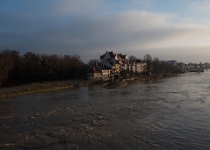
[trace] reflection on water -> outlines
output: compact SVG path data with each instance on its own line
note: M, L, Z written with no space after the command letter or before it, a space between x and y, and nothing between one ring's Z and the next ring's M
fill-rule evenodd
M55 92L41 93L34 94L1 99L0 104L0 149L27 149L31 148L38 149L130 149L209 149L210 143L210 71L203 73L190 73L178 75L177 77L168 78L148 83L137 83L121 88L108 90L103 88L101 84Z

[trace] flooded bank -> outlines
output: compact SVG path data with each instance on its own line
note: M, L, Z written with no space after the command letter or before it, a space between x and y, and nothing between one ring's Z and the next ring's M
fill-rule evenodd
M201 74L192 73L179 75L175 77L154 81L142 83L133 83L127 86L115 89L105 89L103 84L98 84L59 91L55 91L43 93L37 93L6 98L2 98L0 102L0 149L90 149L184 149L208 149L210 146L210 93L210 73L206 72Z
M38 83L33 83L19 86L4 88L0 88L0 98L7 97L15 96L20 95L35 93L44 92L60 90L65 89L69 89L77 87L86 86L95 82L93 81L88 80L84 80L80 79L82 80L77 80L59 81L46 82Z

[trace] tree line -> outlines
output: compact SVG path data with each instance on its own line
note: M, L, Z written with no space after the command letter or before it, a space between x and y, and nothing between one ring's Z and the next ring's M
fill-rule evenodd
M70 79L81 78L86 77L87 72L87 68L88 66L82 62L82 61L78 55L69 55L59 56L55 54L51 55L45 54L37 54L30 52L28 52L21 56L19 52L15 50L4 50L0 52L0 86L11 86L25 84L33 82L41 82L46 81L65 80Z
M144 58L147 63L147 71L152 73L154 77L157 77L172 73L176 73L179 72L179 68L176 66L174 66L170 64L163 60L159 60L159 59L160 58L156 57L154 59L148 54L146 54L145 58Z
M146 54L143 60L144 61L147 63L147 67L145 68L145 72L142 74L151 75L156 78L163 76L168 74L175 73L179 72L179 68L176 66L174 66L170 64L163 60L159 60L159 58L157 57L154 58L154 60L150 54ZM121 76L124 77L126 77L128 73L128 72L124 71L122 73L121 71ZM138 59L134 56L130 56L129 59L132 61ZM130 73L129 71L129 75L134 76L136 76L136 74L131 72Z
M80 78L86 78L87 74L88 64L84 64L81 59L79 55L69 55L59 56L55 54L51 55L45 54L40 54L28 52L21 56L19 52L15 50L4 50L0 52L0 86L10 86L26 84L33 82L53 81L60 80L64 80ZM151 72L155 78L156 77L161 76L168 73L174 73L178 71L178 68L166 63L166 61L161 61L156 57L153 59L149 54L145 54L144 60L147 64L146 73ZM89 62L89 65L98 60L96 58L95 60L91 59ZM137 59L133 56L130 56L130 59Z

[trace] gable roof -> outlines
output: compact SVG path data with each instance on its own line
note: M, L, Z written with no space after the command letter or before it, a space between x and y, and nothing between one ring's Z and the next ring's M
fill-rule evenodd
M101 70L95 66L92 66L92 67L88 69L88 73L101 73Z
M110 56L112 58L116 58L114 57L118 54L116 54L112 51L110 52L108 52ZM106 56L105 55L107 52L107 50L105 54L104 54L100 56L100 59L102 59Z
M113 64L111 64L112 62L105 60L102 62L100 63L102 64L106 67L108 68L112 68Z
M115 58L116 54L112 51L110 52L108 52L111 58Z

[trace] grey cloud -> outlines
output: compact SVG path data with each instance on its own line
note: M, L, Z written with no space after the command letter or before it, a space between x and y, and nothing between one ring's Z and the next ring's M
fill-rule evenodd
M74 15L83 15L92 14L92 13L100 11L101 12L103 8L104 3L105 4L104 0L62 0L62 2L59 0L53 0L53 1L52 5L53 9L52 11L55 16L60 16L58 17L65 15L73 14Z
M15 49L23 53L29 51L40 53L46 53L53 54L51 53L64 54L76 54L81 55L83 60L87 62L90 58L97 58L107 50L113 50L117 52L126 53L130 55L138 55L142 58L145 53L150 52L154 54L159 54L161 46L168 42L173 42L180 38L187 38L193 35L195 31L199 32L204 28L200 26L188 25L180 25L169 23L166 19L171 16L169 15L146 12L131 11L95 16L91 16L83 14L73 15L68 13L67 8L65 8L65 15L60 14L60 17L55 16L56 10L49 10L55 3L47 7L47 10L43 10L41 7L37 17L34 13L22 16L20 14L8 13L6 17L3 11L0 14L0 18L4 23L0 24L1 29L0 31L1 39L0 44L2 49L10 48L11 49ZM49 12L54 12L51 16ZM169 52L173 55L173 51ZM47 14L40 15L40 14L45 13Z
M150 53L153 57L156 56L163 60L171 60L175 59L180 62L189 63L189 62L198 63L203 62L201 63L209 62L209 57L210 51L209 53L210 46L206 47L194 47L190 46L180 47L176 46L178 47L159 48L155 49L148 49L144 51Z

